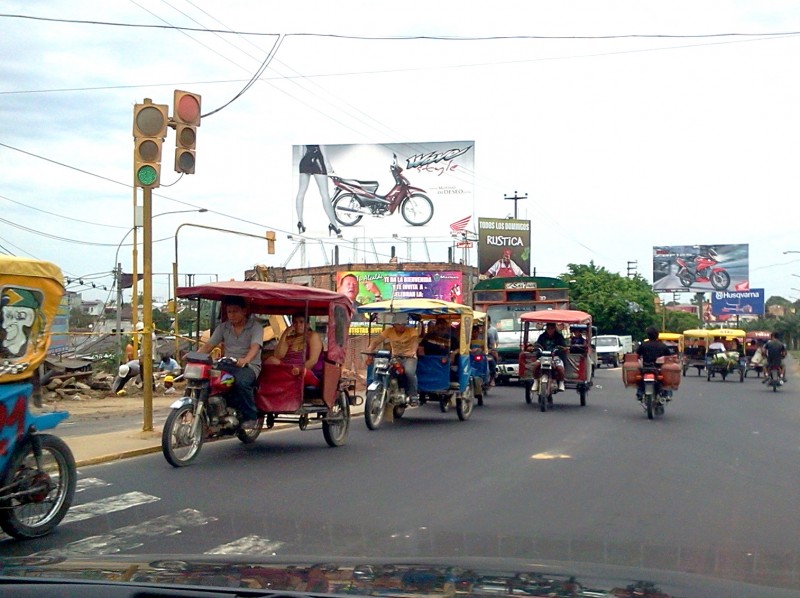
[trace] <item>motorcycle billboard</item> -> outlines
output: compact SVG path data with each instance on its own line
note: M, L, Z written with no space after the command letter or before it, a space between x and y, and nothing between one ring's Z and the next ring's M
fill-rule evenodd
M764 289L751 289L744 291L716 291L711 293L711 311L713 315L720 319L735 315L763 315L765 311L765 293Z
M479 218L478 227L478 264L481 275L487 277L504 277L529 276L531 264L531 220L484 218Z
M745 291L749 289L749 244L719 244L715 245L695 245L653 246L653 292L663 292Z
M340 236L343 230L358 226L360 235L385 236L403 229L419 229L430 236L430 228L439 228L442 235L447 234L454 213L470 215L473 211L474 187L474 141L469 141L409 143L314 145L293 145L293 168L296 194L295 203L298 233L314 236L321 230Z

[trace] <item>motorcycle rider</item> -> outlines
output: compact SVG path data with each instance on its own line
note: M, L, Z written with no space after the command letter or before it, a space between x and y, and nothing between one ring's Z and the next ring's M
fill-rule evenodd
M566 348L566 341L554 322L548 322L544 330L539 336L535 344L545 351L555 352L559 348ZM558 391L565 391L564 380L565 372L563 364L554 362L554 377L558 384ZM539 389L539 382L541 375L541 365L538 359L533 364L533 371L534 381L532 389L536 393Z
M785 344L780 339L780 334L777 332L772 332L770 340L764 345L764 349L767 359L767 373L773 368L778 368L780 376L780 383L785 382L785 370L783 360L787 353ZM761 383L767 383L770 378L768 374Z
M223 300L227 320L218 325L209 339L199 350L203 353L209 353L220 344L224 344L224 357L231 357L236 361L234 366L221 367L234 376L234 383L229 394L231 404L238 409L243 420L241 427L252 427L258 417L254 399L255 388L261 368L260 356L263 339L263 329L257 319L248 313L245 298L232 296Z
M385 341L389 341L392 356L401 358L407 380L409 403L412 407L419 406L418 386L416 373L417 359L417 352L420 342L420 338L416 327L407 326L407 316L400 314L394 314L392 326L384 329L369 345L367 352L375 352ZM366 363L371 364L373 360L372 356L367 356Z
M657 366L657 359L661 357L665 357L671 354L669 347L662 341L658 340L659 330L653 326L646 327L646 340L639 345L636 352L642 362L642 367L653 367ZM637 391L637 399L641 400L641 398L644 394L644 381L639 381Z

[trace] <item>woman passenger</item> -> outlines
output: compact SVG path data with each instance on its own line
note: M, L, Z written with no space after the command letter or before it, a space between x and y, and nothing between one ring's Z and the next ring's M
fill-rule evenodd
M319 379L322 375L322 353L323 345L319 334L308 329L305 313L297 313L292 316L291 326L285 330L280 339L273 355L265 361L269 364L280 364L306 368L305 386L319 386Z

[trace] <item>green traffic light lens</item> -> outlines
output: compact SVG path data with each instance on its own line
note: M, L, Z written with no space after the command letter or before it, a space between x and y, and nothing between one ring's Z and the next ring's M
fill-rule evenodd
M158 174L155 168L149 165L144 165L138 169L136 175L139 183L144 186L149 186L154 184L157 180Z

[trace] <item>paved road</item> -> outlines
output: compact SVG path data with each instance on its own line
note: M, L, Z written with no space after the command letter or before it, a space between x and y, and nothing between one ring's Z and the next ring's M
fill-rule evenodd
M159 454L82 469L81 490L67 520L51 537L29 542L0 541L0 556L53 552L61 554L210 553L424 556L470 555L577 560L669 568L726 575L780 576L783 583L796 583L800 548L800 455L798 382L791 381L775 394L754 379L724 382L688 374L664 417L650 422L630 391L622 388L619 370L602 369L583 409L574 390L557 396L555 408L544 414L524 403L520 387L498 387L468 422L460 422L454 412L442 414L432 405L409 411L404 418L371 433L360 418L354 420L346 446L328 449L319 430L266 433L252 446L233 440L205 446L197 461L188 468L172 469Z

